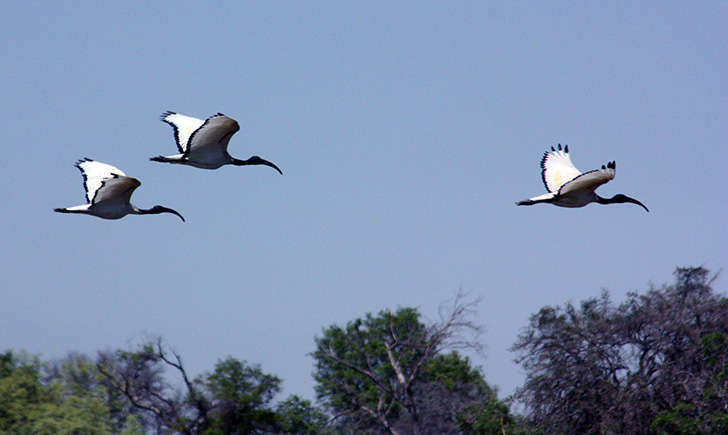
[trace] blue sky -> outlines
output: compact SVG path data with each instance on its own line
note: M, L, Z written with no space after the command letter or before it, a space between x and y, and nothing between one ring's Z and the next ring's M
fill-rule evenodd
M284 380L285 392L313 397L311 350L323 327L387 308L416 305L427 318L436 318L438 305L460 288L482 297L477 320L486 327L487 357L474 360L505 395L524 379L508 348L538 308L596 296L606 287L618 301L628 292L672 281L674 266L701 265L716 271L728 265L726 180L728 92L728 4L724 2L417 2L72 2L11 2L0 17L0 37L4 44L0 76L3 158L0 162L2 214L0 348L26 349L52 359L72 350L86 352L127 346L149 335L161 335L180 352L194 375L228 355L255 363ZM279 164L284 176L267 167L226 167L212 171L149 162L151 156L176 153L170 128L157 119L167 109L202 118L220 111L238 120L242 130L231 139L229 152L240 159L256 154ZM513 202L544 192L538 165L544 149L557 143L569 144L575 166L585 171L616 159L618 177L598 190L603 197L623 192L644 202L652 212L631 205L591 206L576 210L548 206L516 207ZM85 156L115 165L143 182L132 199L140 208L161 204L182 212L187 224L172 215L129 216L119 221L53 213L51 209L83 203L82 179L72 163ZM715 286L725 290L725 276Z

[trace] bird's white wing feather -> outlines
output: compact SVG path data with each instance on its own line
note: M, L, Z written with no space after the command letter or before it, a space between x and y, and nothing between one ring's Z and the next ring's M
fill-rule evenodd
M78 161L75 165L81 172L84 180L84 188L86 192L87 203L91 203L99 189L101 188L104 181L116 177L125 177L126 175L123 171L111 165L86 158Z
M124 176L116 176L114 177L103 180L100 187L93 198L93 203L95 204L102 201L113 199L117 199L124 202L129 202L132 194L135 189L141 185L140 181L135 178Z
M610 162L605 166L604 164L602 168L586 172L569 181L562 185L558 192L559 195L566 195L572 192L581 191L593 191L599 186L608 182L614 178L616 174L616 166L615 162Z
M545 152L541 161L542 175L542 179L546 188L550 192L556 193L564 184L582 174L572 163L569 156L568 146L562 149L560 143L557 150L553 146L550 151Z
M189 140L193 133L201 127L206 121L177 113L168 111L161 115L161 120L166 123L172 126L177 146L180 153L186 153L188 150Z
M240 128L238 123L233 119L219 113L206 119L201 127L195 131L189 141L189 152L201 151L206 148L210 150L217 148L219 152L226 151L228 143L233 134L237 132Z

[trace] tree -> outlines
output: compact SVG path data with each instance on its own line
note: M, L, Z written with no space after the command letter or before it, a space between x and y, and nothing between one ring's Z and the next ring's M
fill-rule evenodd
M189 376L178 353L170 349L159 338L143 343L133 350L100 351L96 362L84 354L72 353L58 360L43 362L37 357L10 351L0 354L0 432L53 434L58 433L114 433L127 435L146 433L230 434L272 433L326 433L328 419L323 412L297 396L293 396L273 407L272 400L280 390L281 381L278 377L264 373L260 367L229 357L219 360L212 371L193 378ZM180 377L176 387L166 379L170 371Z
M276 410L278 421L277 425L279 430L284 433L314 433L319 434L328 433L327 422L328 424L328 418L322 411L312 405L310 401L302 398L296 395L292 395L277 405Z
M699 268L677 268L675 284L658 289L652 288L642 296L632 292L625 303L616 306L605 291L599 299L587 299L577 308L569 302L563 307L545 307L531 317L529 325L511 349L519 355L516 360L527 372L525 384L517 390L515 397L526 405L533 422L545 431L564 433L647 433L660 415L667 419L665 412L673 412L673 422L689 411L690 415L718 415L718 422L728 406L727 390L721 374L725 367L710 361L726 361L726 346L713 346L706 354L705 340L728 332L728 299L712 292L707 269ZM717 427L707 419L700 422L701 427L710 432Z
M471 405L480 404L486 405L496 400L496 393L487 384L478 370L471 367L469 360L460 356L457 352L445 353L446 349L480 349L478 338L482 329L469 319L477 302L463 303L459 293L449 310L441 310L441 321L427 325L423 323L415 308L400 308L396 312L382 311L376 316L368 314L364 318L351 321L344 328L334 325L323 330L323 337L316 337L316 349L312 354L316 361L314 374L317 396L332 413L340 428L393 433L451 432L457 429L458 415Z
M707 368L718 373L704 385L702 403L691 403L683 401L671 409L660 413L650 427L652 432L663 434L669 434L728 433L728 351L728 335L720 333L713 333L702 339L702 358Z
M272 375L266 374L257 366L249 366L243 361L229 357L218 362L213 373L202 377L210 405L210 420L208 433L243 434L266 430L274 430L276 423L276 414L270 407L271 400L280 390L280 379Z
M110 419L109 424L113 433L135 434L143 431L134 410L120 393L111 387L107 380L98 370L94 361L87 355L75 352L69 352L65 357L43 364L44 382L53 383L61 386L67 395L82 397L87 396L95 397L102 403Z
M0 356L0 430L4 433L85 433L94 434L108 433L111 429L111 418L101 390L94 388L88 390L78 389L72 384L63 380L43 376L43 366L39 358L26 355L15 356L10 350Z
M127 400L130 407L142 417L142 424L145 430L160 433L170 432L191 434L208 433L245 434L276 430L277 415L271 407L271 400L280 390L280 379L275 376L263 373L262 369L231 357L218 361L212 373L205 373L193 379L189 376L178 353L170 350L164 345L161 338L141 344L135 351L100 352L96 366L112 389L120 394ZM169 370L179 375L181 387L174 388L167 380L164 373Z
M141 423L146 430L153 430L158 433L168 431L184 433L198 433L205 427L210 406L187 373L182 363L181 356L175 352L170 356L161 339L157 337L156 341L151 341L141 344L136 351L117 350L99 352L96 366L112 390L123 396L130 406L141 418ZM185 386L185 391L173 388L164 377L165 369L173 369L180 375Z

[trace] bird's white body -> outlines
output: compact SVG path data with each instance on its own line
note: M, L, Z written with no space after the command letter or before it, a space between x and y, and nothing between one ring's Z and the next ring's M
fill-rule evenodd
M111 165L88 159L84 159L77 162L75 166L80 170L84 179L84 188L86 192L87 204L55 209L55 211L63 213L78 213L91 215L105 219L119 219L130 214L156 214L162 212L171 212L178 215L184 221L181 215L173 210L158 206L148 210L141 210L130 202L131 196L135 189L141 185L140 181L135 178L127 176L123 171Z
M554 193L549 193L530 198L529 201L537 202L549 202L558 206L572 208L579 208L596 201L596 195L594 192L578 191L580 192L575 192L570 195L558 196Z
M162 156L166 159L165 163L173 163L182 164L198 168L214 170L219 168L227 164L231 164L231 161L226 161L220 158L220 154L198 152L190 157L190 155L180 154L166 156ZM229 153L226 157L231 159Z
M247 160L239 160L232 157L227 150L230 139L240 128L237 121L223 114L219 113L204 120L173 112L165 112L161 117L162 121L168 124L173 128L176 144L180 154L153 157L151 160L160 162L186 165L204 169L217 169L225 165L256 165L261 164L270 166L282 173L277 166L256 156L254 156Z
M64 208L65 212L74 213L80 213L87 214L110 220L119 219L129 214L136 214L133 206L127 202L116 199L101 201L95 204L87 204Z
M549 203L561 207L578 208L593 202L605 204L628 202L637 204L648 210L643 204L636 200L620 194L608 199L600 197L595 191L598 187L614 179L616 172L616 163L612 161L598 169L583 173L574 166L569 156L568 145L564 148L559 144L557 149L552 147L550 152L545 152L541 161L542 179L548 193L530 198L526 200L518 202L517 205L531 205L539 203Z

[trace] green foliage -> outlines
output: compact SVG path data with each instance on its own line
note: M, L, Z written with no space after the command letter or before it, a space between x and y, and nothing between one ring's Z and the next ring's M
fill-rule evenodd
M384 341L392 342L391 330L399 331L399 341L414 342L426 340L425 325L419 321L419 314L414 308L400 308L394 313L384 310L377 316L367 313L364 319L358 318L347 323L345 329L335 325L325 329L323 337L316 338L317 350L312 354L316 361L314 378L318 383L315 388L318 398L324 401L333 412L338 413L364 406L375 410L380 400L391 404L394 399L393 392L382 390L378 380L394 385L395 371L388 358ZM422 347L403 347L398 350L398 356L402 367L410 374L418 358L422 356ZM327 349L350 365L334 362L327 355ZM388 414L395 416L400 412L400 404L395 401ZM366 368L371 376L356 370L352 370L351 366Z
M140 429L147 432L192 434L199 433L210 435L226 434L275 433L283 431L302 431L308 427L316 428L325 424L325 417L308 402L294 397L274 410L272 400L281 390L281 379L265 372L258 366L230 357L218 361L211 373L204 373L192 380L187 373L180 355L164 344L160 337L152 341L137 346L136 350L122 350L101 352L96 365L113 392L117 392L132 410L141 417L136 425L127 422L124 428L130 432ZM176 389L165 377L169 372L178 377Z
M218 362L213 373L204 377L204 384L214 406L207 433L241 434L274 427L276 423L276 414L269 406L272 399L280 390L281 381L278 377L264 373L259 366L250 366L245 362L229 357Z
M325 414L311 404L311 402L296 395L293 395L277 405L276 412L278 415L278 430L284 433L315 433L320 434L328 432L326 427L328 419Z
M111 418L102 394L97 390L83 390L67 379L61 379L48 382L42 382L41 364L38 358L24 355L17 357L10 350L0 357L0 431L16 433L51 434L67 434L76 433L97 434L111 432Z
M420 315L415 308L400 308L396 312L382 311L376 316L370 314L347 323L346 327L333 326L324 329L322 337L316 339L317 349L312 354L316 362L314 374L317 396L331 413L338 416L335 423L340 431L407 433L415 432L450 433L460 430L479 432L495 426L501 428L501 416L506 426L515 424L505 404L497 400L496 393L485 381L479 369L471 365L470 360L454 351L445 354L442 350L448 338L458 335L458 328L476 328L460 315L468 311L456 303L456 309L441 324L427 325L420 321Z
M167 433L244 434L253 433L324 433L328 418L308 401L293 395L273 409L271 402L280 389L281 379L263 372L261 368L231 357L218 361L212 373L202 375L190 382L178 353L168 354L160 340L156 343L146 343L131 351L101 352L96 363L84 355L73 353L59 360L44 363L37 357L10 351L0 354L0 433L37 434L99 434L114 433L128 435L154 432ZM187 389L184 393L171 387L164 378L165 368L173 368L181 376Z
M699 422L696 418L696 405L685 403L681 403L670 410L664 412L657 416L651 427L651 432L661 434L683 434L687 435L694 434L704 434L709 432L701 430Z
M461 391L464 386L474 390L473 392L483 397L496 397L495 391L492 390L483 377L481 372L476 368L471 366L469 358L460 355L457 351L449 352L451 353L435 355L429 362L422 373L428 380L439 383L452 392L456 392Z
M31 422L30 411L35 409L38 405L46 400L45 393L40 382L40 364L38 358L25 355L18 358L11 351L7 351L0 358L0 406L0 431L17 431L25 427Z
M696 403L681 403L669 410L660 413L650 427L651 432L659 434L693 434L728 433L728 412L726 408L728 404L728 335L718 332L706 335L702 340L702 354L706 367L718 373L705 384L703 391L703 401Z
M462 433L483 434L497 434L503 431L509 434L522 433L520 427L516 422L515 418L511 415L508 406L504 403L497 400L492 400L486 404L479 404L467 406L457 417L458 428Z
M426 368L425 373L428 378L444 386L449 390L463 396L478 397L479 401L463 406L456 418L458 430L463 433L482 434L500 434L503 430L508 434L527 433L521 423L511 414L507 404L497 399L497 393L487 383L478 369L471 366L468 358L460 356L457 351L446 354L436 355Z

